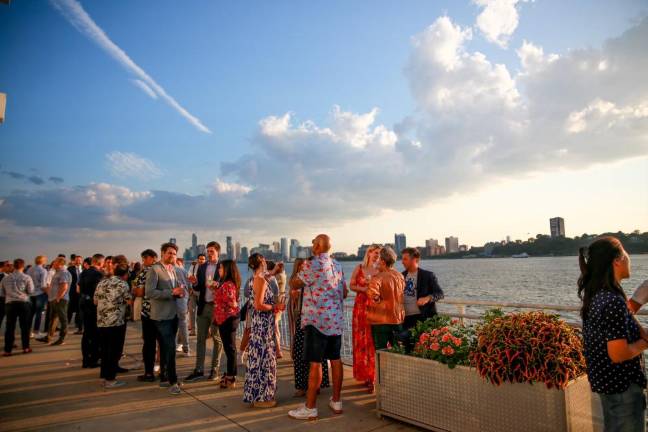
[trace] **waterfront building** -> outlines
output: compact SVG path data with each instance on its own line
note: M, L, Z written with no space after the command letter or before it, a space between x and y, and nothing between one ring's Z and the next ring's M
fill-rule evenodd
M294 239L290 239L290 259L293 260L297 258L298 252L299 244L298 240Z
M431 256L435 255L434 251L438 246L438 240L434 239L429 239L425 241L425 247L426 251L425 256Z
M241 252L238 258L238 261L243 263L247 263L249 256L248 248L246 247L242 247L241 250Z
M565 225L563 217L555 217L550 219L550 229L551 237L554 238L565 237Z
M394 236L395 242L394 240L395 251L400 258L401 255L401 251L407 247L406 237L405 234L395 234Z
M240 257L241 253L241 246L240 242L236 241L234 247L234 252L235 256L232 258L236 261Z
M235 259L234 254L234 248L232 238L231 236L227 236L226 239L226 250L227 258L230 259Z
M280 253L281 253L281 247L280 242L274 241L272 244L272 251L277 254Z
M284 261L288 261L290 257L290 253L288 245L288 241L286 237L282 237L280 241L281 245L280 250L282 256L282 260Z
M459 246L459 252L467 252L468 250L468 246L464 244Z
M169 241L169 243L176 244L177 244L176 238L170 238Z
M451 236L445 238L445 247L446 253L454 253L459 252L459 241L457 237Z

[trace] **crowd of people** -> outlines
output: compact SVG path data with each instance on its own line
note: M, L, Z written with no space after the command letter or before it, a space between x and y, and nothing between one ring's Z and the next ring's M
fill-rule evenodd
M141 321L143 372L138 381L156 383L173 394L181 394L181 384L176 371L176 355L193 356L188 338L195 336L195 367L182 383L211 380L225 390L237 387L239 353L244 366L243 401L261 409L276 406L277 359L281 357L279 323L284 311L288 316L294 374L295 397L305 397L305 402L287 415L302 420L318 419L317 399L321 388L333 387L328 406L335 415L343 412L341 393L343 374L341 353L344 324L344 302L350 288L355 294L352 320L353 376L373 393L376 375L375 351L398 344L410 350L409 329L437 314L435 303L445 296L434 274L419 267L420 253L415 247L401 250L403 273L395 270L397 255L390 247L369 246L363 261L353 270L348 289L342 266L330 256L331 240L324 233L313 239L311 258L295 260L291 276L286 279L283 263L268 262L261 254L251 254L248 264L251 276L244 282L235 261L220 258L220 245L214 241L207 244L206 251L186 270L174 243L164 243L159 254L150 248L141 253L141 262L130 265L126 257L96 254L89 258L73 255L68 263L62 254L46 266L47 258L39 255L27 268L23 259L0 263L0 325L6 317L4 356L11 356L15 345L16 322L20 324L22 353L31 353L30 338L53 345L64 345L71 323L81 335L82 368L99 368L106 389L127 385L117 375L128 371L119 365L123 352L128 320ZM630 258L616 238L604 236L579 252L581 275L578 281L587 371L593 392L600 394L606 430L644 430L646 377L639 358L648 347L648 332L633 315L648 301L648 280L628 299L620 283L630 275ZM204 373L208 339L214 344L208 374ZM243 321L242 334L237 347L237 332ZM224 353L225 365L221 374L221 358Z

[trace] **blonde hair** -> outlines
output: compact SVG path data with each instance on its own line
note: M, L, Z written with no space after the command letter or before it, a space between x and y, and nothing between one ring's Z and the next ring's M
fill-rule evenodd
M367 250L365 253L363 261L363 265L364 267L368 267L369 263L369 259L370 253L374 251L375 250L380 250L381 246L374 244L367 248Z
M47 257L43 255L40 255L35 257L35 265L42 265L46 263Z
M56 264L60 264L65 265L66 261L66 259L62 257L57 257L52 263L52 265Z

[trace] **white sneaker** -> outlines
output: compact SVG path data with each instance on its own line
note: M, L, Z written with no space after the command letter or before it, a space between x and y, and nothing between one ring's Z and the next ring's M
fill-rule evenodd
M181 352L183 351L181 343L180 345L179 343L176 347L176 352Z
M159 372L160 368L160 366L156 364L154 367L154 372L157 372L155 373Z
M340 401L334 402L332 396L329 401L329 407L334 413L338 415L343 413L343 407L341 399Z
M318 419L318 412L317 408L308 409L304 403L302 406L297 409L288 412L289 417L299 420L307 420L312 421Z

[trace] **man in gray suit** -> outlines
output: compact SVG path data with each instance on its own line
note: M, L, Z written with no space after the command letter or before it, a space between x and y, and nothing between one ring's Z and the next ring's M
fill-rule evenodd
M176 395L181 393L177 378L176 370L175 351L176 346L175 341L178 328L178 321L176 299L184 297L186 293L186 286L182 286L184 279L182 275L177 274L176 266L177 246L172 243L166 243L161 246L161 261L153 265L148 271L145 288L145 296L150 299L151 307L150 318L154 321L160 340L160 368L161 372L160 387L169 387L170 393Z

